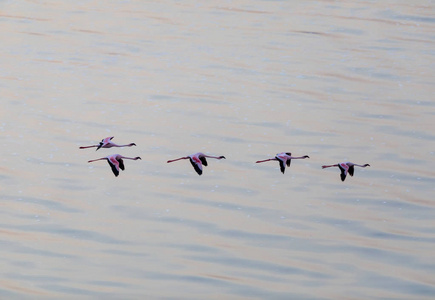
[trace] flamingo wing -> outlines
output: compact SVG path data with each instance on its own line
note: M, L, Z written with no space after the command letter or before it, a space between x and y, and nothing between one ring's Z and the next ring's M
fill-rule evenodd
M99 148L105 147L108 143L109 145L110 141L115 137L111 136L113 137L107 137L103 139L102 140L99 144L99 145L96 150L101 149ZM109 148L111 147L107 147L105 148Z
M283 174L284 174L285 170L285 163L281 158L277 157L278 160L280 165L280 169Z
M282 157L285 161L286 159L286 164L289 168L290 167L291 161L292 160L288 157L291 157L291 153L290 152L286 152L285 154L284 152Z
M104 144L103 141L105 140L102 140L97 147L96 151L100 149Z
M341 172L340 176L342 181L344 181L347 175L349 167L345 164L340 164L342 163L338 164L338 166Z
M112 171L116 177L119 175L119 164L117 160L113 158L112 160L112 158L108 158L107 160L109 164L111 167Z
M190 157L189 159L196 172L199 174L197 175L201 175L203 171L202 169L202 165L201 160L197 159L198 160L194 160L194 158Z
M199 157L199 158L201 162L204 166L207 166L208 165L207 162L206 158L202 156Z
M120 158L117 160L119 163L119 167L121 170L125 170L124 162L123 162L122 158Z
M354 166L350 166L348 170L349 175L352 176L354 175Z
M342 171L340 175L342 181L344 181L346 177L346 174Z

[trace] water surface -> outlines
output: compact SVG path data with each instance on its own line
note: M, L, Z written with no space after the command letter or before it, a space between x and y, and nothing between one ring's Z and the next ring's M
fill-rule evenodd
M434 157L434 7L432 1L360 1L349 3L322 1L232 1L209 3L190 1L122 1L101 4L93 1L4 2L0 2L1 65L0 80L1 95L0 128L2 145L0 175L2 262L0 292L1 298L22 298L197 299L432 299L435 294ZM225 155L227 160L210 160L201 177L197 175L187 160L167 165L165 161L200 151L212 155ZM105 161L90 164L86 161L115 153L142 157L142 161L126 161L126 169L116 179ZM357 169L354 176L341 183L338 169L321 170L321 165L341 162L370 163L371 168ZM295 156L309 155L311 159L294 161L282 175L276 162L255 165L256 160L269 158L280 152L292 152ZM79 150L79 146L94 144L106 136L115 136L114 141L120 144L135 142L138 147Z

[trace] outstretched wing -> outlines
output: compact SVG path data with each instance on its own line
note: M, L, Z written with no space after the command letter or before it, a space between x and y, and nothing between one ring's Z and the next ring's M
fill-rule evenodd
M116 177L120 174L119 173L118 164L114 164L110 159L107 159L108 162L111 167L112 171Z
M111 137L107 137L103 139L102 140L99 144L99 145L96 150L100 149L102 147L110 142L114 137L113 136Z
M291 161L291 159L287 159L286 163L288 167L290 167Z
M349 167L345 164L340 164L342 163L338 164L338 166L341 172L340 176L342 181L344 181L347 175Z
M281 171L284 175L285 169L285 162L278 157L276 158L278 159L280 166Z
M340 176L342 181L344 181L346 177L346 174L343 172L341 172Z
M350 166L348 170L349 175L352 176L354 175L354 166Z
M119 168L122 170L125 170L125 168L122 158L118 159L119 164Z
M205 157L201 156L199 158L201 162L204 166L207 166L207 161Z
M202 173L202 166L201 161L195 161L191 158L189 158L190 161L195 170L198 174L199 175L203 174Z

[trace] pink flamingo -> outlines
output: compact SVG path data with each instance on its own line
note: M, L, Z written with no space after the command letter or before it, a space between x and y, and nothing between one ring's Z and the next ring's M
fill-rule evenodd
M341 172L340 176L342 181L344 181L348 173L349 173L350 176L353 176L354 172L354 166L362 167L364 168L371 165L368 164L360 165L352 163L353 162L343 162L341 163L340 163L332 165L324 165L323 164L322 169L332 167L339 167L339 168Z
M118 154L114 154L106 157L101 158L93 160L89 160L88 163L101 160L107 160L113 172L116 177L119 175L119 169L124 170L125 170L125 168L123 160L124 159L137 160L142 158L138 157L133 158L127 157L125 157Z
M134 143L132 143L124 145L118 145L114 143L111 140L115 137L108 137L104 139L97 145L85 146L79 147L80 149L84 149L88 148L97 147L96 151L100 149L101 148L121 147L127 147L136 146L136 144Z
M293 157L290 152L281 152L283 153L278 153L274 158L258 161L255 163L260 163L269 161L273 161L275 160L279 161L281 171L284 175L286 164L289 168L290 167L291 159L302 159L309 158L309 156L307 155L299 157Z
M189 159L196 172L200 175L202 174L203 170L202 165L207 166L207 162L206 158L214 158L219 160L221 159L225 159L225 157L223 156L218 156L220 157L214 156L209 156L199 152L188 156L175 159L171 160L168 160L167 163L169 163L180 160L185 159Z

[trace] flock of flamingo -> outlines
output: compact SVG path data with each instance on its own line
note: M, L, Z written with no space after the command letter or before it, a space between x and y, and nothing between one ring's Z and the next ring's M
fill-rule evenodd
M194 154L166 161L170 163L180 160L189 159L193 167L199 176L203 174L203 167L208 165L206 158L225 159L225 156L210 156L199 152ZM126 157L119 154L113 154L105 157L88 161L88 163L103 160L107 160L115 176L119 176L120 170L125 170L125 167L123 159L138 160L142 158L138 157ZM306 155L298 157L292 156L290 152L283 152L278 154L273 158L257 161L255 163L261 163L269 161L279 161L281 172L284 174L286 166L289 167L292 159L305 159L310 157ZM354 167L356 166L364 168L370 166L369 164L360 165L350 162L341 162L341 163L330 165L323 165L321 169L332 167L338 167L340 170L340 177L343 182L348 174L353 177L354 171ZM113 137L107 137L101 141L98 145L84 146L78 148L83 149L96 147L98 151L101 148L126 147L137 146L133 143L123 145L119 145L112 142Z

